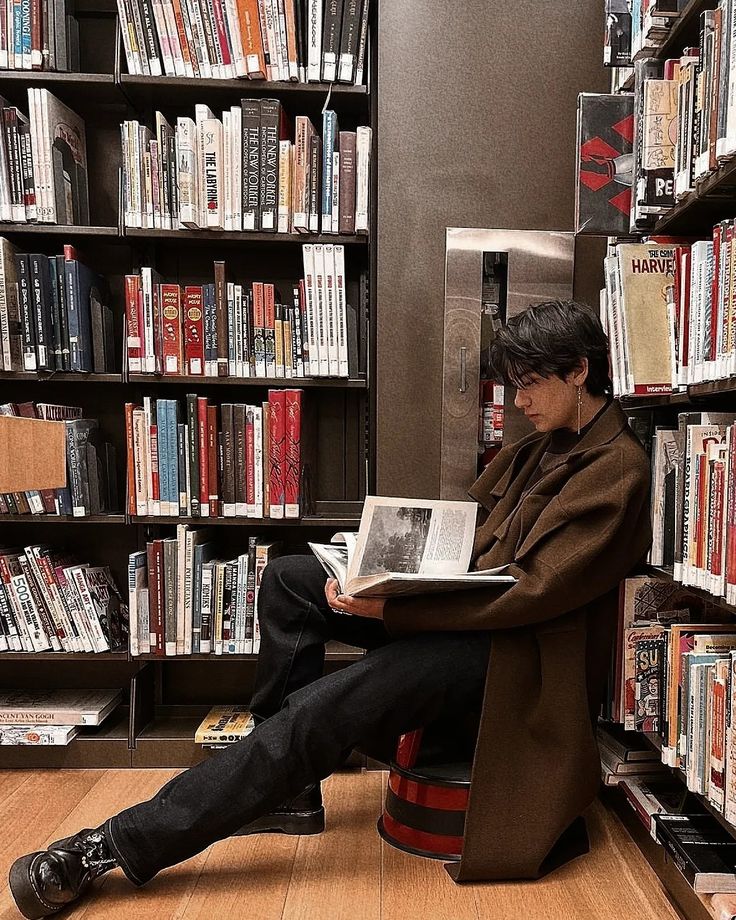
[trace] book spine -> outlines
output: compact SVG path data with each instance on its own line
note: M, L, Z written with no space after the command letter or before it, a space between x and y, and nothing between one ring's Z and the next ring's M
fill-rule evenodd
M198 419L198 446L199 468L199 485L200 517L209 517L210 513L209 479L209 455L208 432L208 422L207 418L208 404L207 398L199 397L197 401Z
M319 82L321 75L322 27L322 14L323 0L306 0L307 16L307 68L306 73L308 82Z
M363 0L363 5L361 13L360 28L356 57L355 77L354 81L355 85L362 85L364 81L364 75L367 46L368 30L369 0Z
M207 409L207 419L208 487L209 517L220 517L220 507L218 473L219 464L218 457L217 406L209 405Z
M308 207L309 219L308 228L310 232L318 233L320 229L321 157L321 138L315 133L309 137L309 188Z
M278 215L278 175L279 129L281 118L281 103L275 99L261 99L260 104L260 162L259 195L260 227L262 231L276 231Z
M340 166L339 177L339 223L338 230L340 234L353 234L355 230L355 181L356 133L351 131L339 132L339 162Z
M222 445L222 489L223 517L234 517L236 512L235 503L235 482L234 478L235 464L235 455L233 405L225 402L221 407Z
M189 502L191 509L191 516L197 518L201 516L199 479L200 464L199 445L198 403L196 394L187 394L188 455L190 486L188 490Z
M202 288L197 286L187 286L184 290L184 317L186 373L189 375L200 376L204 374L204 334L203 295Z
M243 404L234 404L233 411L234 489L235 505L234 514L238 517L245 517L247 513L247 489L246 450L246 410Z
M217 377L228 377L228 344L227 285L225 271L225 263L221 261L215 261L214 266L215 290L216 322L217 356Z
M270 517L274 519L283 519L285 514L285 509L286 417L286 393L282 390L268 390L269 412L269 438L270 460L269 498L270 506Z
M339 64L338 71L338 81L344 83L353 83L356 57L360 32L361 0L344 0L342 15Z
M252 518L260 516L256 508L255 491L255 432L254 407L249 405L245 409L245 516Z
M285 421L284 426L285 439L284 458L285 471L284 476L284 517L290 519L296 519L300 517L301 502L301 430L302 408L302 391L297 389L289 389L285 391L284 404Z
M159 289L160 309L162 314L163 342L163 366L165 375L178 376L182 374L182 335L181 294L179 285L173 284L161 284Z
M371 127L359 126L356 133L356 198L355 231L359 233L367 233L369 229L370 218L369 214L370 192L370 171L372 136Z
M260 105L258 99L243 99L241 104L243 141L242 146L243 168L242 200L243 230L257 230L260 226L260 164L261 152L260 129Z

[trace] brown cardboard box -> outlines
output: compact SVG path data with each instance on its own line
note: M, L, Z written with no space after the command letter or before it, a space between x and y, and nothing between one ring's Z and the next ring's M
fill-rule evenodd
M65 426L63 422L40 420L6 416L0 416L0 493L55 488L66 487Z

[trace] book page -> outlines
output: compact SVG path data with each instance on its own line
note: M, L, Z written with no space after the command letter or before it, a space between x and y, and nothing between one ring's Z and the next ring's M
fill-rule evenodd
M472 551L477 513L477 503L469 502L390 498L367 496L364 506L355 551L351 556L348 574L349 579L381 575L387 572L431 576L445 576L467 572Z

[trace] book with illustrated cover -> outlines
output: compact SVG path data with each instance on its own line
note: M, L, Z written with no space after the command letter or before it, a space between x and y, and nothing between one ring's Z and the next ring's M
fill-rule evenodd
M26 725L30 724L63 726L76 725L100 725L122 699L122 690L66 690L0 690L0 722L4 725Z
M329 576L337 580L342 592L355 597L367 596L382 597L436 593L494 585L512 585L517 579L505 573L506 567L481 571L468 571L473 545L477 508L475 502L467 502L392 498L368 496L365 501L358 533L338 533L330 544L308 543Z
M243 706L217 706L212 708L195 731L195 743L206 745L223 745L237 742L243 739L254 729L255 725L251 712Z
M77 726L21 725L0 725L0 745L19 746L66 746L77 736L79 730Z

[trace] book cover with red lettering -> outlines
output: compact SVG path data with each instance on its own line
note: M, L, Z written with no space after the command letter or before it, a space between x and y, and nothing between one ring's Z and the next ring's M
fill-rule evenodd
M180 297L180 289L178 284L160 284L160 304L162 328L163 352L163 374L168 375L180 375L182 371L182 331Z
M285 391L285 437L284 514L284 518L296 518L300 517L301 494L301 410L302 390L296 389L289 389Z
M268 390L269 412L269 490L270 518L284 518L285 506L285 436L286 393L282 390Z
M204 329L203 306L203 292L201 286L187 286L184 290L184 302L183 306L184 314L185 364L186 373L190 375L204 375Z

